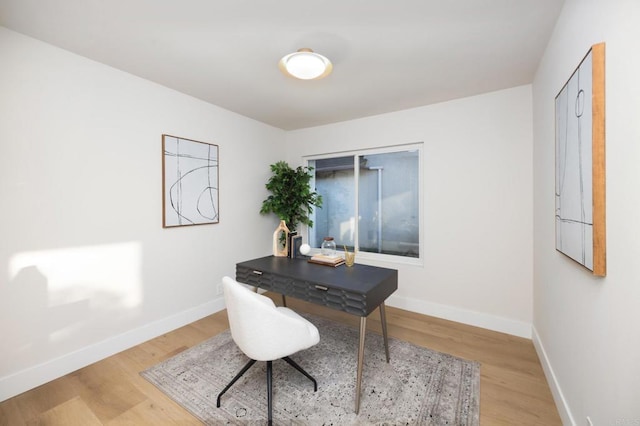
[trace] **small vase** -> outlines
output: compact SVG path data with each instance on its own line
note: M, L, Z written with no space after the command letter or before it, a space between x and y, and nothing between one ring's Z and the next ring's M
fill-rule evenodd
M281 220L279 225L276 229L273 235L273 255L277 257L287 257L288 255L289 236L290 232L284 220ZM281 236L284 232L284 245L280 244Z
M334 257L336 256L336 244L333 237L325 237L321 245L321 254L325 256Z

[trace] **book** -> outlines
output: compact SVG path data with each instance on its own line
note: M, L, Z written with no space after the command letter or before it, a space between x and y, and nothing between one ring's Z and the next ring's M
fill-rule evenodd
M307 262L318 264L336 267L345 263L344 257L338 256L329 256L317 254L311 257Z
M297 235L297 231L291 231L287 236L288 240L287 249L287 257L291 258L295 258L295 253L293 245L293 240Z
M302 256L303 256L300 252L300 248L302 245L302 236L298 235L296 235L291 238L290 248L291 246L291 258L298 258Z

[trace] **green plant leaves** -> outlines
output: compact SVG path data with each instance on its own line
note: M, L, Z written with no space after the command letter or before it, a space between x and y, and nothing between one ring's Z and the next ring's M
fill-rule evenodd
M290 231L294 231L299 223L312 227L314 222L308 216L313 210L313 206L321 207L323 198L309 187L310 180L314 176L310 173L314 168L300 166L293 170L284 160L271 165L272 176L265 186L272 194L264 200L260 212L262 214L275 213L281 220L285 220Z

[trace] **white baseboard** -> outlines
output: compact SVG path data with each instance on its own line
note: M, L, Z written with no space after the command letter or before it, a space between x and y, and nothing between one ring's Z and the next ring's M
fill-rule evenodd
M403 309L422 314L436 317L466 324L530 339L532 327L530 323L506 318L488 314L430 302L410 298L400 297L392 295L387 301L387 305Z
M0 402L26 391L141 343L224 309L224 302L221 297L207 303L146 325L54 359L4 377L0 378ZM526 338L531 338L531 324L519 321L444 305L391 295L387 301L387 305L419 313Z
M533 334L532 339L534 346L539 358L557 408L562 421L563 425L576 425L566 400L563 394L552 367L550 363L543 345L537 332L534 325L532 329Z
M214 300L201 305L148 324L51 360L4 377L0 378L0 402L98 361L163 334L193 322L204 317L224 309L224 299L220 297Z

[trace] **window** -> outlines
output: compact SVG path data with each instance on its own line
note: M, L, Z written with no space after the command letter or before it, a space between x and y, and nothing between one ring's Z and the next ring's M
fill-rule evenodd
M333 236L338 248L346 247L363 252L414 258L420 258L420 208L421 144L390 148L308 158L308 165L313 167L315 189L323 198L323 207L315 209L312 215L314 226L309 229L309 242L314 247L319 247L326 236Z

